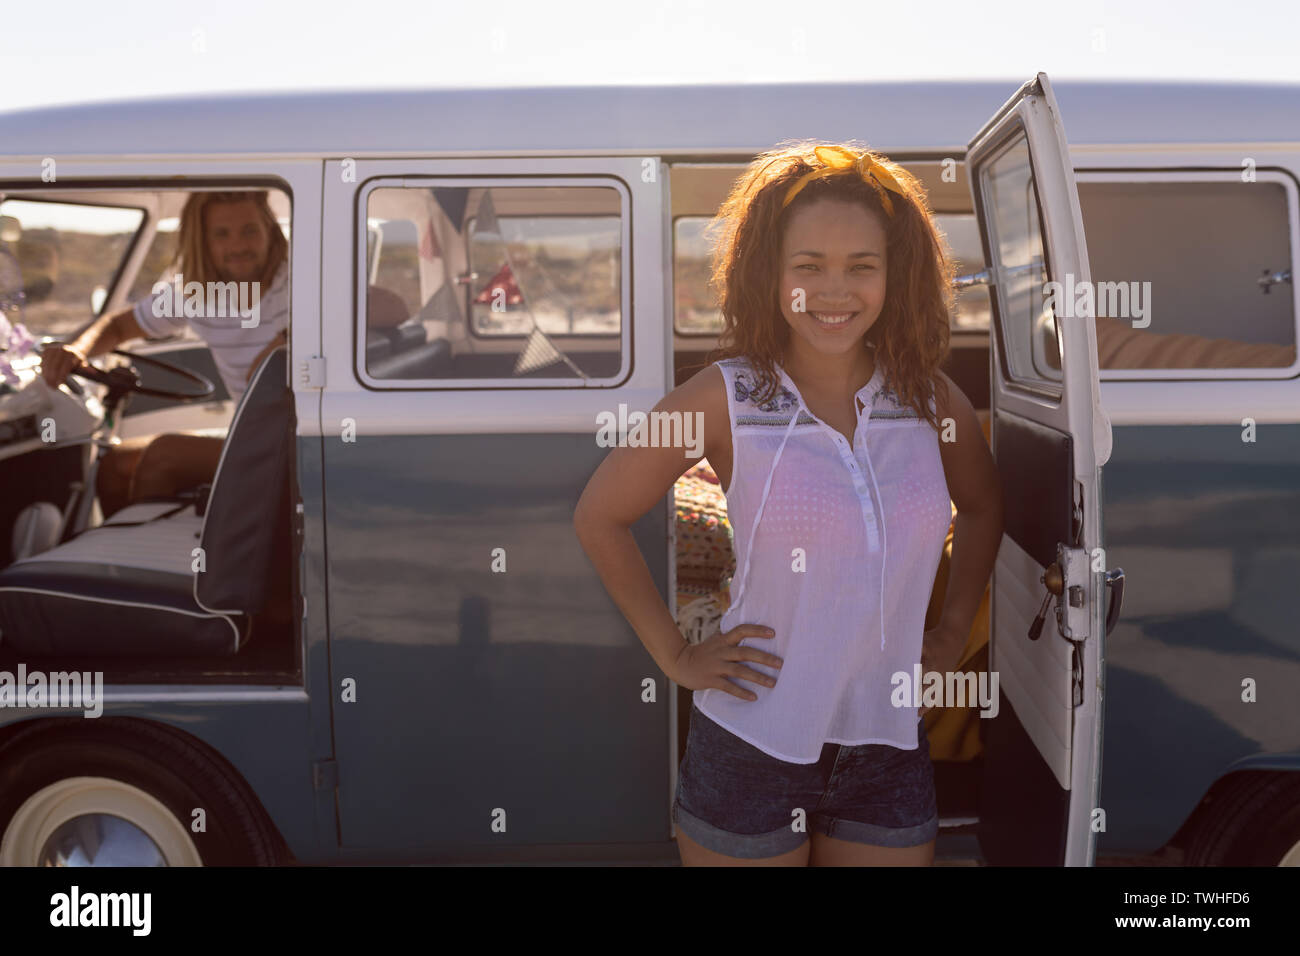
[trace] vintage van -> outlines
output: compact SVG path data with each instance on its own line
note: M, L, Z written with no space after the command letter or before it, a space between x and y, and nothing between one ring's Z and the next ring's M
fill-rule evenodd
M1300 568L1300 384L1296 355L1299 136L1282 121L1300 108L1296 87L1065 83L1025 83L950 83L507 89L226 96L42 109L0 115L0 284L8 341L0 404L0 862L21 865L551 861L676 862L671 807L690 694L666 682L608 596L573 534L573 506L606 449L595 439L601 415L651 406L710 360L720 325L707 288L706 224L742 166L784 139L860 140L904 163L924 181L963 273L947 371L984 414L1007 497L1005 538L962 667L998 679L996 717L966 706L928 714L942 822L937 855L995 864L1300 863L1300 642L1288 593ZM169 271L180 208L195 190L264 189L291 245L289 344L263 361L238 404L223 389L204 342L191 334L133 345L52 390L38 377L32 343L63 339L147 294ZM708 464L683 458L683 481L633 530L657 584L690 637L699 639L727 598L726 501L707 497ZM207 494L133 504L106 517L94 496L97 453L121 437L182 430L227 436ZM931 608L943 599L945 555Z

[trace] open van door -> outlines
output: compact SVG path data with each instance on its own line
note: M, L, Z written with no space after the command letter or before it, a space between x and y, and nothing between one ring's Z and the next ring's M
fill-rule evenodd
M1046 75L1040 73L1005 104L970 142L966 162L983 241L992 308L991 361L991 441L1004 489L1005 523L991 588L990 671L998 673L999 710L982 724L986 764L978 840L987 863L998 865L1092 865L1095 849L1094 816L1100 785L1106 574L1101 546L1100 468L1110 453L1110 425L1101 408L1090 274L1079 203L1060 114Z

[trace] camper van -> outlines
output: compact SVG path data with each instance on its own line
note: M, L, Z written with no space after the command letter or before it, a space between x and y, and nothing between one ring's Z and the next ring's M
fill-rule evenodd
M690 713L690 693L665 679L608 595L574 535L574 505L604 454L599 422L622 409L645 410L712 361L722 323L709 289L707 224L745 164L782 140L860 141L900 162L923 182L960 272L946 371L980 411L1005 491L1005 537L960 667L996 688L996 705L938 708L926 714L941 821L937 858L990 864L1300 865L1300 646L1289 596L1300 569L1300 367L1296 362L1298 203L1300 87L1047 81L1025 82L581 87L218 96L46 108L0 115L0 489L0 863L23 866L679 861L670 811ZM185 202L204 190L263 193L290 247L288 332L234 396L193 330L122 343L52 387L39 374L40 351L153 294L172 278ZM632 531L688 641L716 630L734 564L724 498L707 461L684 458L682 480ZM224 438L211 483L109 511L97 493L98 467L123 439L179 432ZM942 604L952 534L930 607Z

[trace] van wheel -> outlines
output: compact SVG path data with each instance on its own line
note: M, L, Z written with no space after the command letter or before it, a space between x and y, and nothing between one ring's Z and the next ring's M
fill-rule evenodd
M84 718L41 722L16 733L0 752L0 866L184 866L277 865L288 855L277 832L241 779L231 769L211 757L174 730L143 721L124 718L85 728ZM197 810L202 810L206 832L192 832Z
M1204 808L1211 816L1198 829L1188 845L1187 864L1194 866L1300 866L1300 774L1284 772L1249 771L1235 774Z

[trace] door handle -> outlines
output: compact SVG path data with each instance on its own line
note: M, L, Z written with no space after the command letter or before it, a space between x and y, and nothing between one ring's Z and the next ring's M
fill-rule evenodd
M1104 633L1108 636L1119 618L1124 593L1125 575L1123 568L1116 568L1107 572L1106 577L1106 586L1110 594L1105 624Z

